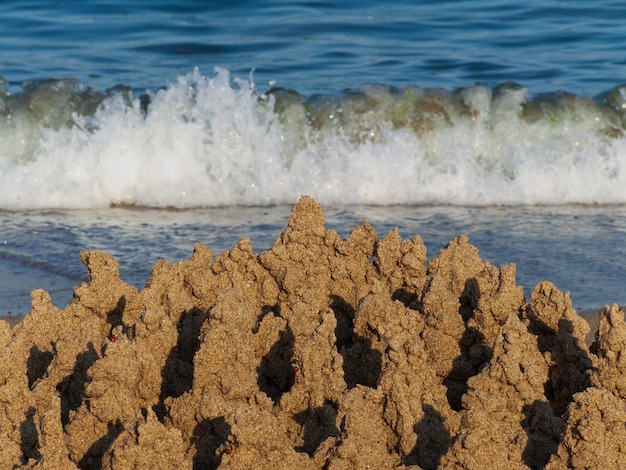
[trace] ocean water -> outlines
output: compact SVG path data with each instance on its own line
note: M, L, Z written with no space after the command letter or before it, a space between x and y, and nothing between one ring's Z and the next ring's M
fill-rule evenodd
M597 309L610 302L626 302L625 234L626 230L626 27L624 2L502 1L278 2L106 1L60 2L36 1L0 3L0 269L0 314L23 315L29 311L29 291L46 288L59 308L71 300L72 287L87 278L78 252L95 247L113 253L120 261L123 279L142 288L156 259L187 259L197 241L218 252L231 248L239 237L249 235L257 252L268 248L287 222L291 205L304 193L326 206L327 225L345 235L367 217L381 236L397 225L404 237L422 234L431 258L452 238L465 232L484 257L495 264L516 263L519 283L528 291L542 278L569 292L578 310Z

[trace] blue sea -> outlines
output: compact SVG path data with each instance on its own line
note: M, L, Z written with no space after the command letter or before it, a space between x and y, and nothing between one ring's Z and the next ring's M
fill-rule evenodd
M269 248L287 223L291 206L305 193L325 206L327 225L345 236L367 217L381 237L396 226L405 239L421 234L432 258L453 237L466 233L484 258L497 265L515 262L519 282L528 292L544 278L570 294L578 311L599 309L608 302L626 303L626 3L618 1L346 1L73 1L57 2L35 0L0 4L0 315L29 313L31 289L46 288L60 309L72 298L72 287L87 279L78 252L96 248L112 253L120 262L122 278L141 289L156 259L188 259L197 241L219 252L230 249L240 237L249 236L257 253Z

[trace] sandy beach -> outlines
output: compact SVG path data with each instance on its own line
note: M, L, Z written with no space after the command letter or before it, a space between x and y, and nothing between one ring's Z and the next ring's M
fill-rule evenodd
M308 469L419 468L549 468L626 468L626 368L622 352L626 344L626 325L622 308L615 304L583 317L573 309L569 296L547 281L540 282L527 298L516 283L514 264L498 267L484 261L465 236L456 238L430 260L420 236L402 240L397 230L379 236L366 220L345 239L325 226L323 208L312 199L304 196L293 209L288 225L269 250L256 254L245 237L231 250L214 256L209 247L196 245L192 258L176 263L157 261L145 289L139 290L120 279L118 263L112 256L96 250L80 253L90 280L75 288L73 300L63 309L55 308L45 290L32 292L32 312L14 325L0 320L0 467L54 469L227 468Z

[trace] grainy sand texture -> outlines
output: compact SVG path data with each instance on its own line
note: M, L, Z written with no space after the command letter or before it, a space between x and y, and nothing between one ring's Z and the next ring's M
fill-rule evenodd
M46 291L33 291L32 312L13 328L0 320L0 468L81 469L365 469L418 468L505 469L626 468L626 322L619 306L607 306L600 316L599 331L590 347L585 343L588 325L573 309L569 298L548 282L538 283L527 300L515 280L515 265L496 267L482 259L466 237L455 238L429 262L420 236L403 240L395 230L380 238L366 220L345 239L325 227L323 209L313 200L304 196L292 211L289 224L270 250L257 255L245 237L231 250L213 258L210 249L198 244L191 259L172 264L165 260L156 263L147 286L140 291L120 280L117 262L109 255L94 250L80 254L89 274L89 282L75 288L73 301L64 309L54 308Z

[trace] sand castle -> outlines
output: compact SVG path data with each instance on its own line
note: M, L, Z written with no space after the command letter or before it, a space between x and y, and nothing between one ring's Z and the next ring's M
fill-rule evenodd
M248 239L241 239L232 250L214 257L209 248L197 244L192 258L173 264L164 260L156 263L146 287L140 291L120 279L117 262L109 255L94 250L80 254L89 274L89 282L75 288L74 299L62 310L53 306L46 291L32 292L32 312L13 328L0 320L0 467L55 469L223 468L330 469L399 468L549 468L626 468L626 322L618 305L604 308L597 337L589 349L585 339L589 326L573 309L569 298L548 282L540 282L526 300L522 287L516 285L514 264L500 267L484 262L466 237L455 238L430 262L420 236L403 240L395 229L380 239L366 220L345 239L325 227L323 210L314 200L304 196L292 211L289 224L270 250L256 255Z

